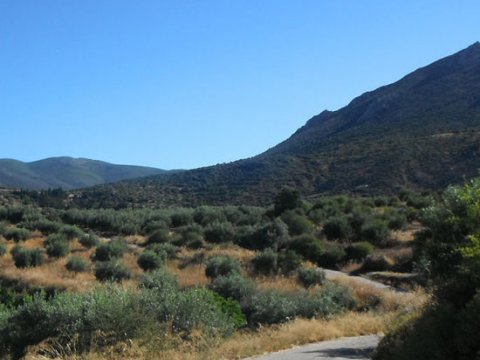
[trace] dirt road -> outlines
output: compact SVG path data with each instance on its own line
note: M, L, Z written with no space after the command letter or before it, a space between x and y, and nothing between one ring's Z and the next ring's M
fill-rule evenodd
M369 359L378 344L380 338L374 334L369 336L364 336L347 338L343 338L331 341L326 341L307 345L291 349L250 358L243 360L324 360L328 359L332 360L360 360Z

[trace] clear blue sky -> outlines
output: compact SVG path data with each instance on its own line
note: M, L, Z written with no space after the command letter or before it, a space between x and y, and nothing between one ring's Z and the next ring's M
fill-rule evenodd
M311 117L325 109L337 110L362 93L394 81L417 68L462 49L480 39L480 1L366 0L169 0L0 0L0 157L30 161L52 156L86 157L117 163L153 166L163 168L191 168L231 161L255 155L287 138Z

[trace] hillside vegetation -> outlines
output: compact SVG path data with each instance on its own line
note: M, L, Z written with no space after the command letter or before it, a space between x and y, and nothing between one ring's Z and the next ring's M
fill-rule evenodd
M0 186L18 189L38 189L61 188L66 190L70 189L86 187L100 184L164 173L164 170L146 167L123 165L116 165L100 161L85 159L82 158L76 159L68 157L58 157L45 159L28 163L10 159L0 159Z
M78 193L75 203L80 206L110 207L116 202L129 206L191 205L212 204L266 204L282 186L288 185L297 189L304 195L323 193L344 193L393 194L404 188L419 190L443 190L447 185L460 183L477 174L480 154L480 44L476 43L466 49L413 72L395 83L364 94L355 99L347 106L337 111L325 111L311 119L287 140L260 155L245 160L168 175L163 175L92 188Z
M128 351L123 355L114 349L129 349L141 358L160 353L169 358L235 358L299 343L346 335L366 334L383 331L393 315L415 300L415 295L395 294L340 280L333 282L327 279L322 267L362 273L382 270L411 271L412 231L417 228L418 209L431 200L405 192L401 197L353 198L342 196L320 198L313 203L306 202L296 190L286 188L278 193L270 207L235 206L157 209L59 209L20 205L0 206L0 351L4 358L20 358L26 354L50 358L80 356L95 352L129 358ZM273 334L283 337L282 344L266 340ZM255 337L254 348L244 341ZM302 327L311 329L308 337L301 331ZM356 326L346 326L349 321L357 321Z

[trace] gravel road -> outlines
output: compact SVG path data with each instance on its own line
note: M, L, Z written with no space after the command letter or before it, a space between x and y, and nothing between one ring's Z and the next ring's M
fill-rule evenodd
M250 358L243 360L324 360L328 359L341 360L360 360L369 359L374 350L377 346L380 338L374 334L369 336L364 336L347 338L343 338L331 341L326 341L307 345L291 349Z

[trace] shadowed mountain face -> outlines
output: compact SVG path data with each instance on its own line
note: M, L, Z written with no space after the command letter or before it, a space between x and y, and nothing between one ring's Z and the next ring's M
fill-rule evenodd
M133 203L148 199L152 204L247 203L269 202L282 186L288 185L298 188L304 195L361 191L373 194L392 193L403 187L419 190L444 188L448 184L458 183L477 174L480 167L480 44L476 43L462 51L417 70L392 84L364 94L355 99L347 106L337 111L325 111L311 119L287 140L255 157L231 163L168 175L163 175L96 188L95 193L102 194L105 201L114 193ZM88 204L89 192L82 198Z
M76 159L68 157L55 157L28 163L9 159L0 159L0 186L21 189L41 189L56 188L71 189L91 186L99 184L107 183L157 174L165 172L164 170L139 166L117 165L99 161L80 158Z

